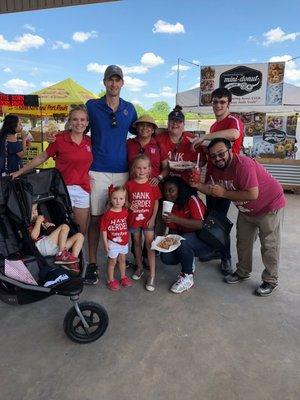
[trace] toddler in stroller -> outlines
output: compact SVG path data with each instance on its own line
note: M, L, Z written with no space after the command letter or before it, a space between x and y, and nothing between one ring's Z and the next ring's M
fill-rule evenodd
M13 181L8 177L0 177L0 299L9 304L25 304L37 301L56 294L70 297L74 305L67 313L64 320L64 331L71 340L81 343L88 343L98 339L105 332L108 325L108 316L106 310L97 303L87 302L79 303L79 296L83 289L82 277L84 277L84 271L81 253L78 252L80 276L75 277L67 270L68 264L57 265L53 256L43 256L39 251L29 233L29 227L31 223L32 209L32 204L38 203L39 212L58 227L64 224L69 227L71 235L76 235L78 230L72 219L72 210L68 193L60 174L56 169L51 169L32 172ZM38 284L29 284L5 275L5 265L12 260L17 260L26 266ZM48 282L52 282L50 287L43 286ZM60 266L64 265L65 269Z
M78 257L83 245L84 237L79 231L70 237L68 237L70 227L66 224L62 224L57 227L44 216L38 213L38 204L34 203L32 206L32 212L31 223L29 227L30 236L35 242L35 244L42 256L55 256L54 264L61 264L65 268L75 274L79 274L81 272L79 264L79 259ZM45 233L46 234L41 236L41 233ZM71 252L67 251L71 249Z

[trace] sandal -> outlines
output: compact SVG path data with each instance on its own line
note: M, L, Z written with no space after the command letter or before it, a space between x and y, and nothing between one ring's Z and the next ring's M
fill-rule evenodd
M145 288L147 289L145 290L151 291L151 292L155 290L155 286L154 284L155 278L153 277L148 277Z
M132 279L137 281L138 280L141 278L144 273L145 272L141 269L136 269L133 275L132 274Z

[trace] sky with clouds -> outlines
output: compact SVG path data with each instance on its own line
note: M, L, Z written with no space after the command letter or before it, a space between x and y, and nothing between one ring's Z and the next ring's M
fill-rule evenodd
M110 64L118 64L123 68L125 85L122 91L122 97L149 109L154 102L163 100L174 106L177 87L177 70L179 57L179 92L199 85L199 65L237 64L256 63L280 60L286 61L292 58L300 56L300 1L294 0L265 2L256 0L250 2L231 0L226 1L214 0L207 2L196 0L143 0L124 0L115 2L0 15L0 91L7 93L30 93L70 77L96 94L103 90L102 82L104 69ZM286 63L285 81L300 86L300 58Z

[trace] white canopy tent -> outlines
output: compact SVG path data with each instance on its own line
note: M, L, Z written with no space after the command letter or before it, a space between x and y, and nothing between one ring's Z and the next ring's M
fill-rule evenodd
M231 105L230 110L233 112L253 112L276 113L293 113L300 112L300 87L290 84L284 82L283 91L283 104L277 106L273 105L271 106ZM200 87L183 92L177 93L176 98L176 104L182 106L185 112L192 112L202 114L207 114L212 113L212 108L209 106L199 106L199 97Z

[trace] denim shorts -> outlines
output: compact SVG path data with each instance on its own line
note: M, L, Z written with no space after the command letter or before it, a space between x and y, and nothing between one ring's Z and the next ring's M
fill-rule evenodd
M138 227L136 228L128 228L129 232L133 234L139 232L145 232L149 231L150 232L154 232L154 228Z

